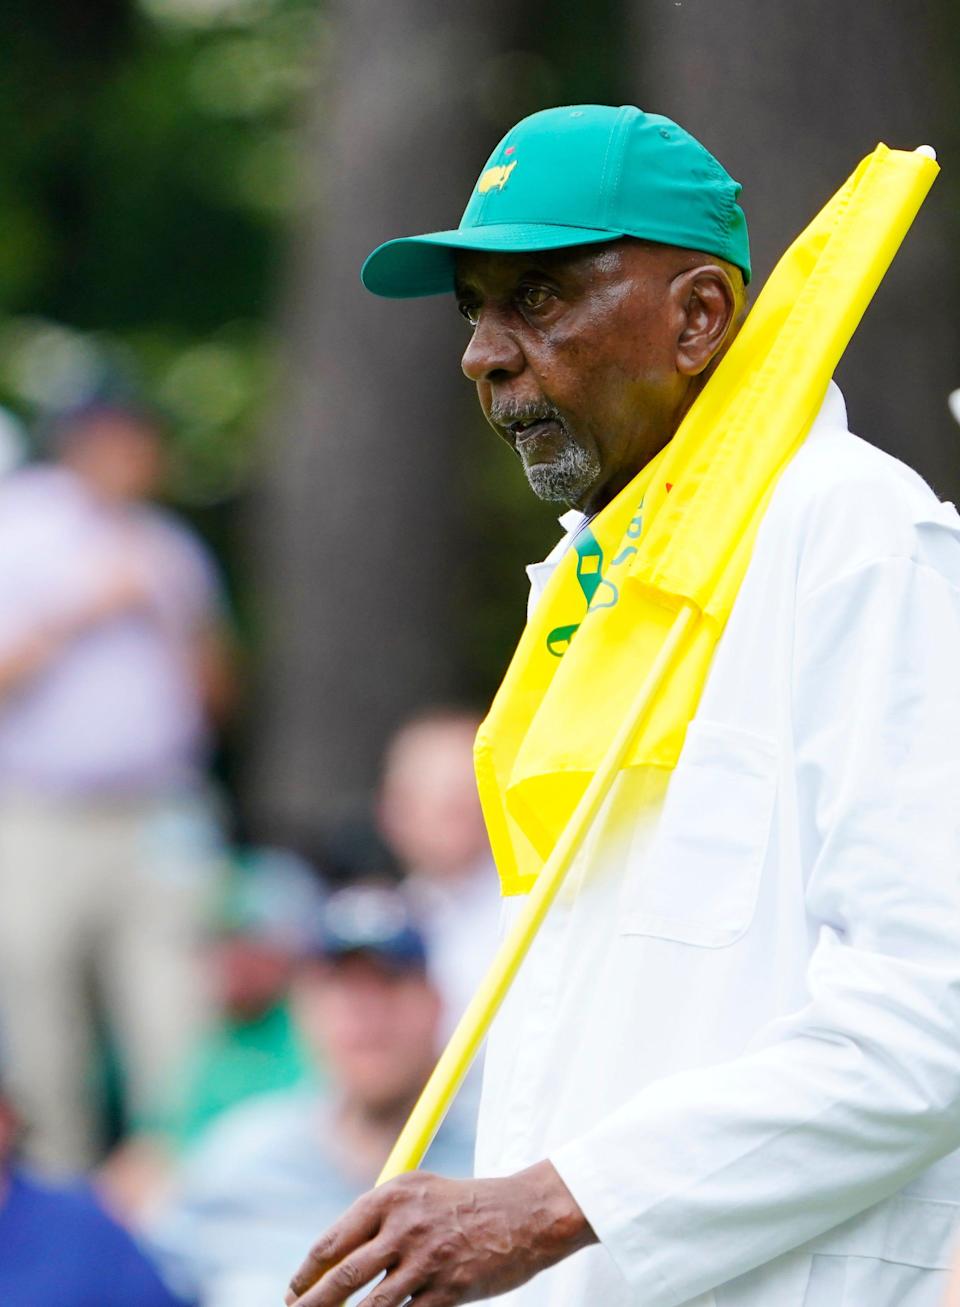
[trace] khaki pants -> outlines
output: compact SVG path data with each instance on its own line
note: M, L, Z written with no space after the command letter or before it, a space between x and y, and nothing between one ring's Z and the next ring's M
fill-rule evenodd
M220 856L214 821L198 798L99 800L0 797L0 1067L27 1125L27 1157L46 1170L64 1172L87 1168L101 1153L99 1122L91 1081L94 1040L93 990L99 995L121 1059L131 1118L147 1112L165 1090L208 1013L206 986L200 967L200 944Z

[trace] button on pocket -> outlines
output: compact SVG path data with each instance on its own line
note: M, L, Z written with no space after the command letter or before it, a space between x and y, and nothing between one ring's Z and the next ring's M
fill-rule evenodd
M650 936L707 948L730 946L746 932L754 915L776 794L776 751L773 742L742 729L707 721L691 722L680 759L670 781L660 819L646 849L634 849L622 897L621 933Z

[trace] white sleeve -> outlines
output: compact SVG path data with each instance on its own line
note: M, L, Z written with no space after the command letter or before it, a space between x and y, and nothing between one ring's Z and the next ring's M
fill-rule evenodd
M767 1028L742 1057L725 1064L672 1076L651 1085L551 1159L610 1254L648 1307L674 1307L806 1242L896 1191L927 1165L960 1144L960 594L943 572L908 557L874 561L818 589L803 602L797 616L793 702L796 781L809 918L820 939L809 965L807 1006Z

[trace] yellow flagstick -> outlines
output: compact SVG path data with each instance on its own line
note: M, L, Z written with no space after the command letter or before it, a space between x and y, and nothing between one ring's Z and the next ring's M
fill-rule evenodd
M511 931L503 941L475 995L465 1011L414 1108L377 1180L378 1186L420 1165L483 1041L568 872L577 851L625 759L636 734L683 642L700 614L694 606L686 603L678 612L660 650L613 741L536 880Z

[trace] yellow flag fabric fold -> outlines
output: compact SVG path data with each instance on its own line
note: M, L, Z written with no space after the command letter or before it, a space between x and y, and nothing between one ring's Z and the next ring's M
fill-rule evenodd
M755 535L778 477L806 436L823 399L830 377L939 170L932 157L878 146L781 258L731 347L665 449L577 535L543 593L476 741L476 767L481 800L505 895L528 891L613 737L634 690L652 664L681 603L694 604L700 618L674 660L660 695L639 733L626 765L664 773L675 767L713 655L749 562Z

